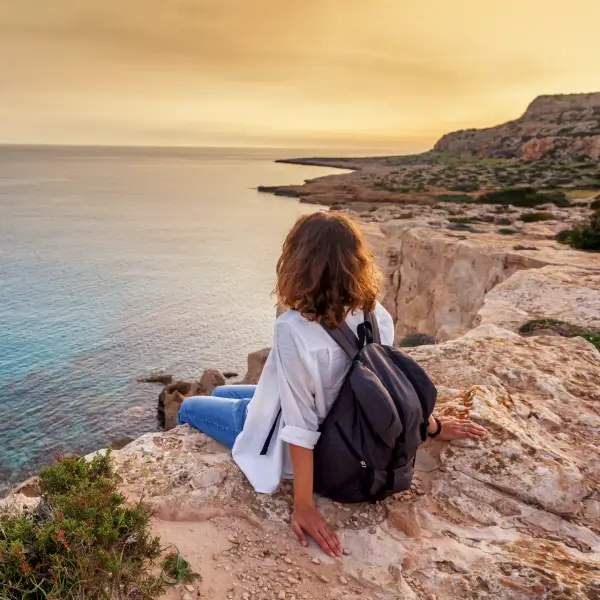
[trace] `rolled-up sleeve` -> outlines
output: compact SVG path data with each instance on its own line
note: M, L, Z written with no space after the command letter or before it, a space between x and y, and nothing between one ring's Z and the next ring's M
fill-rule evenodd
M320 436L318 429L319 425L315 405L315 377L311 375L308 363L308 354L301 341L291 326L284 321L278 320L275 327L274 351L277 369L278 387L281 405L283 425L279 435L280 439L287 443L313 450Z

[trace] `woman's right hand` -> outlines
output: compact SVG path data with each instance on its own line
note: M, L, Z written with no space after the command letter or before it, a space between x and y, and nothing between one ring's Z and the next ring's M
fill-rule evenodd
M340 542L338 537L328 524L325 519L316 507L311 506L296 507L292 515L291 525L300 542L304 547L308 546L306 534L310 535L329 556L334 557L341 557L343 554Z

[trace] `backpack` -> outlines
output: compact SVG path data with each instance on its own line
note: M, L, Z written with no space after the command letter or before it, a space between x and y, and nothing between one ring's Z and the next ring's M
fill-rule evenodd
M314 450L314 488L317 493L339 502L352 502L377 501L398 492L409 490L412 481L414 464L418 447L427 437L428 420L434 409L437 393L436 388L423 369L413 360L394 347L382 345L375 314L365 314L365 322L358 326L358 338L345 322L337 329L324 328L353 362L336 400L320 428L321 435Z

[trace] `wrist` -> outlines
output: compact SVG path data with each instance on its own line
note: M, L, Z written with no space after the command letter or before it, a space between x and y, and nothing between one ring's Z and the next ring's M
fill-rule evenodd
M311 498L311 500L298 500L294 501L293 510L295 511L304 510L312 508L314 508L314 503Z
M427 429L428 437L433 438L437 437L441 433L442 429L442 422L438 419L432 416L430 419L429 424Z

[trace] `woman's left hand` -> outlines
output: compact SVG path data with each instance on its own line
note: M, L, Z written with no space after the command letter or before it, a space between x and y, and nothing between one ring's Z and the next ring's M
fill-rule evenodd
M486 429L474 422L468 419L459 419L452 417L441 417L440 420L442 427L441 433L435 439L447 441L465 438L469 438L478 439L484 437L488 433Z

